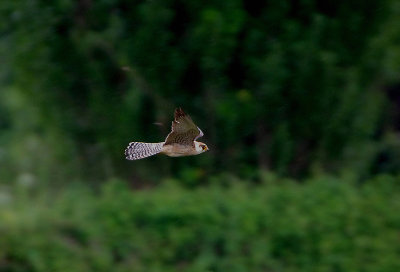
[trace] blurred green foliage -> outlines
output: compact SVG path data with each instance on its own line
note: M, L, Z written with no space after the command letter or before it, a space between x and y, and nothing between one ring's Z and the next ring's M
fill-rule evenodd
M110 0L46 1L40 0L1 0L0 5L0 175L0 272L147 271L400 271L399 253L400 207L400 0L317 1L313 0L252 1ZM169 131L174 107L182 106L204 132L210 151L200 156L173 158L158 156L134 162L125 160L123 152L129 141L161 142Z
M70 186L65 190L55 191L50 199L48 194L35 193L29 186L23 185L0 195L0 271L18 272L23 271L42 272L93 271L236 271L400 271L399 251L400 207L400 183L398 177L379 176L360 186L331 177L314 178L301 185L290 180L280 180L269 174L263 178L263 184L256 187L237 183L223 187L219 185L189 190L178 186L176 181L170 180L156 189L132 191L121 181L112 181L104 184L97 194L82 185Z
M156 182L166 176L196 176L194 183L205 182L205 176L225 171L251 180L259 168L295 177L324 172L338 173L345 167L365 178L377 172L398 172L399 162L387 153L385 139L396 132L398 105L386 91L399 85L400 53L398 38L400 34L399 21L400 10L398 1L272 1L180 1L176 0L128 1L123 0L75 1L56 0L49 4L43 0L1 1L0 44L2 66L0 73L1 94L0 123L2 151L1 162L7 165L8 176L26 172L40 180L68 180L80 178L95 181L116 177ZM162 141L168 132L173 110L177 106L182 106L205 132L204 140L211 148L210 152L200 157L172 161L157 157L133 164L124 162L122 152L129 141ZM152 170L155 164L160 166L156 174ZM164 123L160 129L154 122ZM200 168L207 173L198 175Z

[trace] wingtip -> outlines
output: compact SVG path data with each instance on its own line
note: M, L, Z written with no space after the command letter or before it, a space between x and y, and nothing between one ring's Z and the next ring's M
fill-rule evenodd
M184 111L183 111L181 107L179 107L175 109L175 119L176 119L180 117L184 117L186 115Z

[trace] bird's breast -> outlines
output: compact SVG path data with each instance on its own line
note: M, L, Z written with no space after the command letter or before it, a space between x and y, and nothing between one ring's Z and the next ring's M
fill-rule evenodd
M183 145L177 144L167 144L169 145L164 145L161 153L163 153L169 156L174 157L184 156L197 155L198 153L194 147L192 146Z

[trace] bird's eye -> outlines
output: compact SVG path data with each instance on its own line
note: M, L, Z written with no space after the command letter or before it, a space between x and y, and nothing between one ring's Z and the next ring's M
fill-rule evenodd
M206 146L204 145L201 146L203 151L204 150L206 149Z

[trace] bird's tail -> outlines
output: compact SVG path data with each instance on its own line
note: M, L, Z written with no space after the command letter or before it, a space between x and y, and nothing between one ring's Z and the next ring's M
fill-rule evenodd
M161 152L164 144L164 142L156 143L131 142L125 150L126 159L129 160L136 160L145 158L156 154Z

